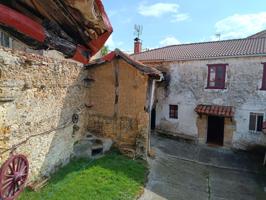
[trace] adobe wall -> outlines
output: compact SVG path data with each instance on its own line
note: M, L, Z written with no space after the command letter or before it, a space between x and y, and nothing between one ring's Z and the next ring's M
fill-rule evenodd
M1 152L23 141L24 143L16 149L15 153L25 154L28 158L30 163L30 180L38 178L43 175L47 175L68 162L72 154L74 143L79 140L86 131L87 123L87 113L88 109L84 106L86 102L86 97L87 88L84 87L83 80L87 75L87 73L80 64L73 62L53 59L6 49L0 49L0 133L0 152ZM76 125L72 121L72 114L79 114L79 121ZM0 157L0 163L4 162L8 156L9 151Z
M89 93L89 97L88 99L89 103L93 105L89 112L88 125L90 131L96 135L112 138L118 148L122 149L127 148L135 150L137 154L142 155L146 154L148 131L149 117L148 113L144 110L146 106L148 82L148 76L142 74L132 66L120 59L102 65L91 67L88 71L89 76L95 80L91 83L88 89Z
M200 141L204 141L203 133L207 133L202 129L206 129L204 119L198 119L199 116L193 111L198 104L215 104L235 107L235 115L233 120L235 124L227 120L228 128L225 127L227 144L236 148L245 149L251 148L255 146L266 146L266 135L260 132L254 133L249 132L249 116L250 112L261 113L266 113L266 91L260 91L262 78L263 66L261 63L266 61L266 57L245 57L241 58L230 58L222 59L202 60L174 62L166 64L165 68L167 68L170 75L170 82L168 87L159 87L157 90L156 125L158 129L178 135L184 135L196 139L199 137ZM226 76L226 90L206 89L207 83L207 77L208 69L207 64L217 64L220 63L227 63ZM169 104L176 104L179 106L178 119L169 119Z

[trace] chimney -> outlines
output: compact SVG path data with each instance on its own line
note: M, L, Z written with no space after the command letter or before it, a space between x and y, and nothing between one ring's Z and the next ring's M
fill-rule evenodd
M142 42L141 41L138 37L134 39L134 54L136 54L141 53L142 49Z

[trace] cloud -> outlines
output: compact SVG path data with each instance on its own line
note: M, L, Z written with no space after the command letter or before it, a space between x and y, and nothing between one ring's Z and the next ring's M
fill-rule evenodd
M177 13L178 11L179 6L178 4L166 3L158 3L150 5L148 5L141 3L138 9L138 10L140 14L144 16L148 16L159 17L167 13Z
M151 17L160 17L167 14L172 14L171 17L174 18L170 21L173 22L177 22L187 20L189 17L189 15L184 13L180 13L179 10L180 5L173 3L163 3L159 2L154 4L148 5L145 3L141 3L138 8L138 11L140 15Z
M111 35L106 42L105 45L109 47L110 50L115 50L113 49L117 48L121 47L124 43L121 41L114 41L113 36Z
M173 20L172 18L171 22L177 22L184 21L188 19L189 19L189 15L186 13L183 13L179 14L173 15Z
M256 33L266 28L266 12L259 12L261 13L246 14L240 15L242 14L235 14L231 16L225 18L219 21L215 24L215 28L216 32L221 34L221 39L243 38Z
M180 41L173 36L170 36L166 37L158 43L160 43L160 45L165 46L173 45L180 44Z

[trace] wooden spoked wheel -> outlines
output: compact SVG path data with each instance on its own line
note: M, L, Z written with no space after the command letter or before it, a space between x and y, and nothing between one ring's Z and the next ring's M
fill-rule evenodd
M27 158L23 155L14 155L9 158L2 166L0 172L0 199L7 200L13 200L18 197L18 196L23 190L28 176L29 170L29 164Z

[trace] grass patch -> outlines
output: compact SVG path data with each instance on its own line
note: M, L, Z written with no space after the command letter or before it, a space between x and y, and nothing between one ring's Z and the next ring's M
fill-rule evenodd
M18 200L131 200L135 199L141 192L146 179L147 167L144 161L137 160L132 160L115 152L113 152L100 159L92 161L84 160L79 160L73 161L53 175L47 186L43 188L38 192L33 192L26 189Z

